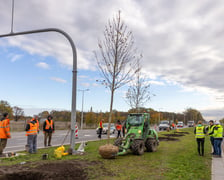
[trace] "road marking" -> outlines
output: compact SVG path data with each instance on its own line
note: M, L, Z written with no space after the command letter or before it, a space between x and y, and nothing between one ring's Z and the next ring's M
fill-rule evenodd
M83 135L86 136L92 136L90 135Z

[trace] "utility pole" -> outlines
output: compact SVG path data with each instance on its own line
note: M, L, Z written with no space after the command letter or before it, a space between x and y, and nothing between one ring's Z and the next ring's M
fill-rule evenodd
M89 91L89 89L87 89L81 90L79 89L77 90L82 92L82 107L81 120L81 131L83 128L83 113L84 99L84 93L85 91Z

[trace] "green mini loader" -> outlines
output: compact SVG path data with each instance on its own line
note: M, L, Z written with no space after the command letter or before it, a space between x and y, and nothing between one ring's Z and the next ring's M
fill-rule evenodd
M119 147L119 150L118 155L123 155L129 152L127 151L130 150L136 155L142 155L146 149L147 152L154 152L157 150L157 146L159 145L158 135L156 131L154 129L150 129L150 120L149 122L150 117L149 113L132 113L134 114L129 114L125 125L126 125L126 134L124 138L119 138L115 140L114 145Z

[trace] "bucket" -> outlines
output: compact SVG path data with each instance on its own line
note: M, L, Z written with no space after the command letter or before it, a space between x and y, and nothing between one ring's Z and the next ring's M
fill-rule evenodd
M42 155L42 160L47 160L48 158L48 153L47 155L46 153Z

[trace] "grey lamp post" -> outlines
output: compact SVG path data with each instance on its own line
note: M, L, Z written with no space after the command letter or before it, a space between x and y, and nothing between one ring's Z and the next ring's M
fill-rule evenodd
M85 91L89 91L89 89L87 89L81 90L79 89L77 90L82 92L82 108L81 121L81 131L83 128L83 113L84 99L84 93Z

